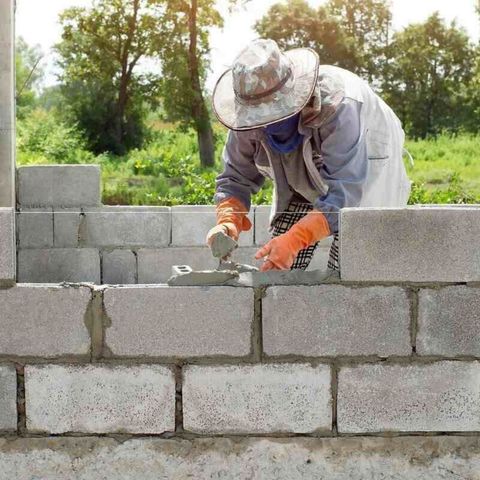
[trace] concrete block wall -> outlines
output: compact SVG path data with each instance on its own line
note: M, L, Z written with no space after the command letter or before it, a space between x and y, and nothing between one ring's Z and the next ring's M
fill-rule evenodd
M341 277L298 285L247 287L171 287L159 285L163 264L188 263L199 269L207 249L195 244L201 237L195 229L182 236L177 226L178 245L173 246L174 216L187 215L205 230L213 213L206 207L172 208L43 206L33 203L18 212L19 255L39 255L41 262L28 273L40 283L45 272L70 268L69 252L79 252L74 268L79 282L87 272L94 283L31 284L1 285L0 295L0 478L97 478L99 474L116 478L167 478L286 479L445 478L476 478L480 469L480 267L478 263L480 207L416 207L405 209L345 209L341 216ZM240 252L252 252L263 241L268 212L261 206L253 212L255 230ZM107 270L113 283L130 283L124 286L104 285Z
M100 167L93 165L63 165L57 166L19 167L18 173L17 249L18 253L18 281L23 283L92 282L98 284L139 284L165 283L171 275L171 267L175 264L187 264L197 270L214 269L218 264L204 243L208 230L215 225L215 210L212 206L145 207L113 206L101 206ZM258 264L254 259L255 251L269 239L268 228L269 207L253 207L250 216L253 226L251 230L242 234L234 260L240 263ZM320 246L310 269L322 269L326 267L331 239L327 239Z
M170 287L162 285L107 286L22 284L0 290L0 331L0 430L25 435L75 434L172 435L188 432L193 435L298 435L324 437L372 434L380 435L461 432L473 435L480 430L480 326L479 317L480 285L393 285L347 284L336 282L301 287L279 286L257 288L237 287Z

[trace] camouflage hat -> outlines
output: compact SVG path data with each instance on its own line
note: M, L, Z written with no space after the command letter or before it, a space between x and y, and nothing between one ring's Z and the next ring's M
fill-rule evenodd
M259 39L250 43L236 58L232 68L226 71L217 82L213 94L213 109L220 122L231 130L247 130L264 126L287 118L300 112L308 102L314 91L318 75L319 57L313 50L305 48L292 50L282 53L274 40Z

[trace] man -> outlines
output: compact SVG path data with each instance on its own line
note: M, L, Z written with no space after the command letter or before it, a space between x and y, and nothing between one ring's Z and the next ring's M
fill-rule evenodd
M251 203L251 194L258 192L267 176L274 181L274 197L270 221L273 239L257 252L256 259L264 259L261 270L307 269L319 240L334 235L328 268L339 270L338 234L340 209L344 207L369 206L405 206L411 189L402 159L404 135L399 119L362 79L352 73L337 67L320 65L318 55L310 49L298 49L282 52L274 41L261 39L252 42L236 57L232 68L220 77L213 94L213 108L220 122L230 129L224 152L224 172L218 176L216 184L217 225L207 235L207 244L221 231L237 240L240 233L252 228L247 216Z

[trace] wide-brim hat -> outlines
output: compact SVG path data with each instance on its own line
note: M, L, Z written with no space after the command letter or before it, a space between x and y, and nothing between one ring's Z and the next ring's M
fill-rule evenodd
M237 56L232 67L220 77L214 89L212 102L214 112L221 123L231 130L247 130L263 127L295 115L307 105L315 89L318 75L319 58L315 51L308 48L302 48L281 52L275 41L259 39L252 42Z

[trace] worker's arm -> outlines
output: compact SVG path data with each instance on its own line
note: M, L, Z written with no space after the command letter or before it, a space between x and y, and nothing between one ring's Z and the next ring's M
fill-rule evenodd
M237 240L241 232L250 230L251 224L247 216L251 205L251 194L259 191L264 182L264 178L258 170L254 162L257 145L243 132L229 131L223 154L224 170L216 179L216 193L214 198L216 205L217 225L208 232L207 239L207 244L211 245L214 236L220 233L224 233Z
M263 185L265 180L264 176L259 172L254 162L254 157L257 149L261 146L249 138L247 132L243 132L229 131L223 154L224 170L216 179L216 193L214 198L216 205L228 198L233 197L237 199L249 210L251 205L251 194L258 192Z
M332 233L338 233L339 213L341 208L358 206L362 197L368 169L368 158L366 140L366 130L361 123L361 112L362 104L350 99L345 99L334 116L320 129L321 145L321 156L322 162L319 168L322 177L329 187L328 194L319 197L314 203L315 209L324 213Z

